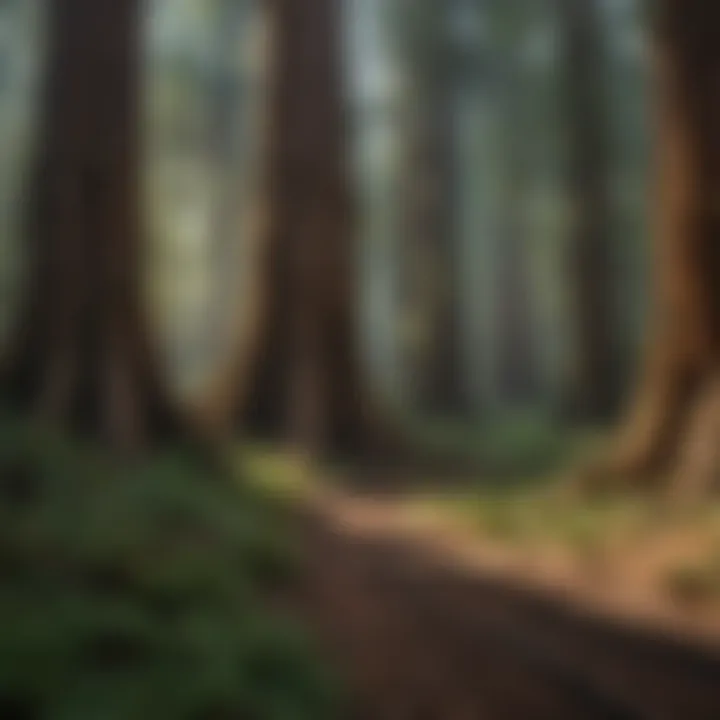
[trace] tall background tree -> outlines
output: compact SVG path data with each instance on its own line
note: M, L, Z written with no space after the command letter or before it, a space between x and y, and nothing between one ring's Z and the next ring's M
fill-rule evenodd
M495 38L493 77L494 97L499 112L498 141L502 154L502 164L499 169L499 199L495 232L494 264L495 270L495 326L496 380L499 396L507 405L522 407L537 401L540 383L539 378L535 314L530 267L531 250L538 240L528 225L528 211L532 177L531 154L533 135L528 125L527 84L527 66L523 56L529 28L528 8L517 0L506 2L492 2L489 10Z
M400 227L403 250L399 259L402 315L409 330L403 355L413 379L411 393L421 411L431 415L457 416L469 407L464 385L461 331L461 291L458 264L460 257L459 239L460 195L459 189L456 49L453 34L453 22L458 2L423 1L398 3L396 20L404 59L404 141L402 185L403 222Z
M614 243L610 235L612 209L608 183L610 179L610 148L608 98L605 88L608 80L606 44L599 3L594 0L583 2L560 0L558 18L561 29L563 56L565 115L568 141L566 165L567 191L569 195L570 223L568 278L572 284L573 348L567 404L571 413L579 420L608 420L617 412L620 399L617 336L617 286Z
M209 274L211 278L207 316L200 333L199 345L204 349L210 362L224 351L227 340L227 329L233 325L232 310L239 294L235 291L237 285L238 241L244 231L243 216L248 214L249 183L254 167L253 156L247 147L253 134L256 111L251 83L258 68L248 67L255 58L243 62L249 51L259 55L259 9L247 0L217 0L214 6L213 38L215 42L209 76L206 86L209 91L207 134L208 153L211 158L212 197L208 236ZM255 29L253 38L247 31Z

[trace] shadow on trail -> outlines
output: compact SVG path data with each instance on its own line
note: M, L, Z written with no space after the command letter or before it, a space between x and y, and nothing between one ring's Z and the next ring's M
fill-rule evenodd
M435 554L408 539L381 532L357 532L330 503L299 512L307 571L297 599L302 613L316 630L326 650L349 683L353 702L346 717L361 720L579 720L599 718L666 720L717 720L720 716L720 649L695 647L665 635L642 631L583 613L575 607L461 567L440 553Z
M436 490L451 491L482 487L520 487L524 484L530 484L538 474L537 468L531 470L523 464L514 463L510 461L492 461L486 458L434 452L414 452L395 458L381 458L374 462L366 459L361 462L346 465L334 464L332 475L335 482L340 484L346 492L359 496L382 497L402 497L425 494Z

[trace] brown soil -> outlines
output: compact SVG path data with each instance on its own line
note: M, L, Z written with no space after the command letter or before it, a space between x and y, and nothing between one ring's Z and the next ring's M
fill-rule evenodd
M579 720L599 718L647 718L653 720L720 720L720 651L598 616L581 606L542 594L460 563L445 548L436 552L394 524L380 504L376 509L376 522L358 521L354 514L360 500L337 496L311 500L301 514L307 572L299 593L300 607L319 637L329 657L348 684L352 701L346 717L353 720Z

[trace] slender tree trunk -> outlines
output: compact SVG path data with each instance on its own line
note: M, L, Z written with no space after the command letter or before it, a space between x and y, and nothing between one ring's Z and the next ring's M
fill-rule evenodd
M21 412L39 415L44 420L61 423L86 435L96 435L115 447L131 448L176 430L178 423L160 379L140 304L141 222L139 208L139 46L140 0L55 0L50 3L50 41L38 151L30 195L28 239L32 257L25 304L4 374L3 398Z
M229 324L228 312L235 301L233 264L237 256L238 227L240 223L239 207L244 188L240 187L242 176L240 165L242 135L238 122L244 119L243 105L246 91L241 85L238 76L238 51L241 41L241 29L249 14L245 4L240 0L222 0L217 10L216 42L214 71L210 86L210 115L209 152L213 160L214 181L213 206L209 234L209 263L214 283L212 287L206 322L200 333L205 360L218 356L226 341Z
M432 127L429 134L425 172L428 184L428 195L425 199L425 225L416 229L424 235L430 244L431 265L427 271L435 275L434 281L430 283L435 292L431 307L428 339L420 389L423 408L436 415L457 416L468 409L463 384L462 355L460 345L460 278L457 265L459 250L457 167L457 150L455 120L455 98L451 88L452 78L445 78L448 86L436 93L432 108L428 108Z
M526 405L536 398L540 385L533 327L533 311L529 262L531 243L530 230L527 226L526 204L530 177L527 153L529 130L524 99L523 79L514 47L510 46L511 30L505 29L503 67L498 68L495 79L499 92L500 117L502 125L500 133L503 146L500 200L496 257L496 319L498 391L501 400L515 406Z
M448 6L430 1L412 9L406 22L418 24L417 30L408 32L406 54L409 91L405 177L406 207L404 229L403 256L400 261L404 276L402 304L404 314L415 318L418 332L413 339L415 347L408 348L409 364L417 368L414 392L423 410L436 415L457 415L468 408L463 385L462 354L460 344L460 278L457 265L459 253L458 238L457 137L455 123L456 98L451 39L448 30Z
M568 147L567 178L572 207L569 265L569 276L573 285L574 358L568 407L572 415L587 420L608 420L617 412L620 399L617 338L614 331L618 327L618 309L615 305L617 282L613 276L613 255L608 223L611 212L609 193L608 141L605 87L605 50L602 35L602 24L597 0L560 0L560 21L563 25L565 89Z
M656 207L656 302L646 365L637 398L614 456L603 469L606 477L653 481L670 478L674 488L701 492L717 481L720 466L718 443L720 428L720 216L717 210L717 192L720 179L720 17L720 6L700 0L662 0L657 7L656 53L659 133L658 192Z
M352 454L368 452L379 437L379 429L370 419L368 391L360 364L354 276L355 252L354 246L355 218L348 174L342 68L340 3L335 0L268 0L267 7L271 13L273 50L268 143L266 152L260 270L260 318L257 335L246 347L241 370L238 412L241 423L251 435L294 443L310 452ZM227 390L227 378L220 383Z

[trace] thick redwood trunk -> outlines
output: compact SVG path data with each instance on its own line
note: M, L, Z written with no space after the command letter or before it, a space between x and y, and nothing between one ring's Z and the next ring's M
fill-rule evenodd
M700 0L664 0L658 4L657 73L659 108L659 191L656 209L656 306L644 378L617 453L607 471L620 476L657 478L669 475L679 487L705 488L716 481L720 465L717 439L720 428L717 393L720 370L720 216L716 208L720 168L720 6Z
M342 71L340 5L336 0L267 0L273 23L273 48L268 147L266 155L265 215L262 243L261 321L245 367L239 409L241 422L250 434L292 442L312 451L338 453L366 452L379 435L369 422L367 389L360 367L354 279L354 211L348 175Z
M607 119L605 88L606 84L602 22L597 0L561 0L560 21L563 25L566 117L568 144L567 179L571 202L571 234L569 240L569 276L573 285L572 295L574 350L568 406L574 416L587 420L607 420L617 412L620 399L617 341L614 329L618 327L617 282L614 277L613 256L609 227L610 214Z
M6 400L20 411L65 424L86 435L96 435L115 446L132 447L174 427L176 420L161 384L140 307L139 118L140 0L54 0L51 4L49 48L38 151L30 193L28 240L32 257L25 305L11 349L2 391Z

